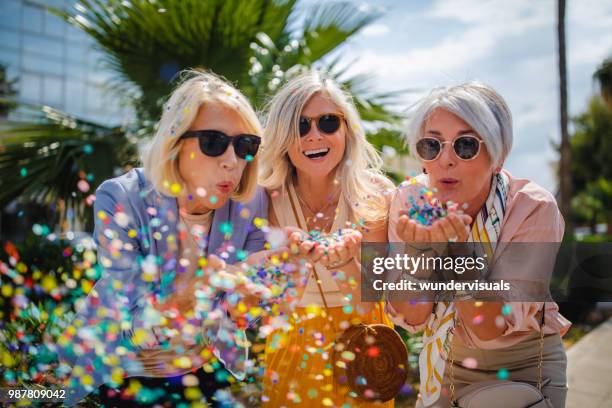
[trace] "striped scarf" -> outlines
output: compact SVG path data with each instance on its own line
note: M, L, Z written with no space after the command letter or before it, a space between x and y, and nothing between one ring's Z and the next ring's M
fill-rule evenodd
M446 351L452 340L452 331L455 325L455 308L453 302L438 302L435 306L434 315L429 320L424 330L423 339L424 346L419 357L419 362L422 400L426 407L438 400L442 386L447 356ZM509 182L508 176L500 172L492 179L491 191L485 204L477 215L467 241L473 244L475 256L486 256L491 260L499 237L504 215Z

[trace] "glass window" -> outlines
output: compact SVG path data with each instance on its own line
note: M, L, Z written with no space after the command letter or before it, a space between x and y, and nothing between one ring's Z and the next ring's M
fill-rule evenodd
M45 34L53 36L63 37L65 32L65 28L67 24L64 20L57 16L50 13L49 11L44 14L45 20Z
M17 51L4 48L0 46L0 63L10 66L15 69L19 68L20 64L20 55Z
M19 22L20 24L21 5L19 1L13 0L2 0L0 3L0 26L16 30L20 28Z
M61 60L57 60L35 54L23 53L22 59L23 69L31 71L39 72L45 74L52 74L57 76L61 76L64 74L63 63Z
M57 108L62 108L63 102L63 80L57 77L45 76L43 82L43 103L50 105Z
M84 82L80 81L74 80L70 78L64 82L65 88L65 108L68 113L75 115L82 115L84 112L84 104L85 94L86 88Z
M81 64L85 64L87 60L86 61L87 48L84 44L80 43L68 42L65 44L66 48L66 56L67 60Z
M22 29L30 32L41 33L43 32L43 10L38 7L24 4L22 11L21 17L22 25L21 24Z
M20 93L19 91L20 98L28 102L36 103L40 103L41 99L42 77L37 74L32 74L24 73L20 75L19 81Z
M0 46L3 47L15 49L20 49L20 35L19 31L15 30L9 30L0 28Z
M64 45L62 41L57 39L52 39L29 34L23 34L23 49L28 52L35 53L51 57L59 58L63 58Z
M100 87L96 86L90 83L87 88L86 100L87 110L89 114L95 114L99 112L103 108L102 99L102 93Z
M96 50L90 48L88 52L87 53L87 63L89 67L93 69L97 69L98 68L100 63L103 59L103 57L101 53Z
M84 81L86 77L86 73L87 71L85 65L79 63L67 61L66 64L66 78L76 79Z

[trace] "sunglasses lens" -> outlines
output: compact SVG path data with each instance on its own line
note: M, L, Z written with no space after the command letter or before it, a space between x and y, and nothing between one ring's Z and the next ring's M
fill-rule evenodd
M310 130L311 123L310 119L304 117L300 117L299 124L299 132L301 137L305 136Z
M318 125L319 130L327 134L332 134L338 130L340 126L340 118L338 115L330 114L328 115L324 115L319 118Z
M440 142L436 139L432 138L423 138L418 141L416 145L416 149L419 156L424 160L434 160L438 156L440 152L441 146Z
M468 160L474 158L478 154L480 147L480 141L476 137L468 136L463 136L456 139L453 146L456 154L460 158L464 160Z
M254 157L259 149L260 139L257 137L249 135L243 135L241 136L237 136L234 145L235 152L238 157L244 159L248 156Z
M227 148L230 142L230 138L223 134L216 132L205 132L199 136L199 142L200 148L203 153L208 156L214 157L219 156L223 154Z

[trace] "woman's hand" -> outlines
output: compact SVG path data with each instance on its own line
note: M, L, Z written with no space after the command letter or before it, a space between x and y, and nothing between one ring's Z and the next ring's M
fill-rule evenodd
M445 217L434 222L430 227L430 234L431 242L466 242L469 235L469 227L471 223L471 216L464 214L450 213Z
M341 236L341 242L334 242L329 246L318 246L315 250L313 261L321 263L324 266L329 269L333 269L335 267L345 265L354 259L358 259L359 257L362 235L359 231L351 229L343 229Z
M466 242L469 235L469 227L472 220L470 216L465 214L459 214L453 212L445 217L435 221L431 226L425 226L410 218L406 215L402 215L398 222L396 232L403 241L409 243L425 243Z
M292 232L289 237L289 244L293 257L305 259L313 264L318 262L327 268L332 268L336 265L342 265L347 264L350 260L359 256L360 246L362 235L359 231L351 229L345 229L341 231L340 240L334 240L328 245L323 245L304 236L303 232L299 231Z

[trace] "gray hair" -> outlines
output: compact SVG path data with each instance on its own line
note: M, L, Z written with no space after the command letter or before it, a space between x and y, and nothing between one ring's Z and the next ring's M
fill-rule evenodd
M434 88L428 95L419 101L411 108L405 138L411 152L416 152L416 143L422 136L423 124L436 109L440 108L452 113L464 120L482 139L492 160L493 166L502 166L511 150L513 141L512 118L511 113L504 99L492 87L476 81L472 81L454 86Z

